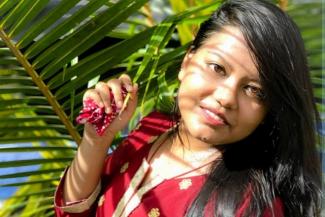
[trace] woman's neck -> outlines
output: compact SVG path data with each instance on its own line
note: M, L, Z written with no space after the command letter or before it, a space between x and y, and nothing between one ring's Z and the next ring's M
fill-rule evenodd
M172 154L185 161L190 161L198 163L203 162L201 163L205 162L217 159L217 158L221 157L221 151L218 149L212 144L210 144L196 138L189 136L186 130L183 126L184 125L180 125L177 132L171 136L170 144L168 146L169 150Z

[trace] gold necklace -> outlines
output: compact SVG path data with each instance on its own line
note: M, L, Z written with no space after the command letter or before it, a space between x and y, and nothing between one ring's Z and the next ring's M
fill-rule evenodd
M187 160L193 163L200 163L208 160L212 158L213 155L217 155L214 157L217 157L218 150L215 148L211 147L205 150L197 151L193 152L192 150L188 149L188 153L189 152L191 153L185 154L186 160Z

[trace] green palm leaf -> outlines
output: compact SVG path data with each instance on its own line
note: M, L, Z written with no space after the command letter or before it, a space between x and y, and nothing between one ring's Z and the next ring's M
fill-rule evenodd
M4 203L4 207L0 211L0 216L53 216L53 194L61 173L75 155L76 145L81 141L82 126L76 126L73 122L82 105L82 94L98 80L107 80L127 71L140 85L139 94L139 102L141 102L129 127L134 127L137 117L147 114L153 107L165 111L170 111L173 101L173 97L177 84L177 71L198 23L205 19L210 12L219 5L220 1L211 1L199 0L193 5L186 1L171 0L170 5L177 13L166 17L163 22L155 23L155 18L144 11L143 6L150 7L147 0L121 0L111 4L104 0L90 0L83 3L79 0L62 0L52 7L49 0L2 0L0 6L0 153L17 153L22 156L28 153L39 153L41 158L25 159L10 161L0 161L0 168L10 168L26 166L34 166L27 171L0 175L0 180L10 180L5 183L0 183L0 187L19 186L17 192ZM301 26L311 65L312 80L315 85L315 94L317 99L321 99L323 69L320 49L323 44L319 40L321 32L318 25L321 20L320 15L315 8L320 4L306 4L302 5L289 5L288 10ZM318 100L318 107L324 111L322 101ZM12 181L19 177L28 178L23 181ZM122 138L119 134L114 143L118 144ZM306 20L306 16L313 20L313 26Z
M178 64L187 46L176 49L168 45L175 32L175 26L191 16L205 9L215 7L218 3L191 8L179 14L166 18L164 23L149 27L142 19L155 20L142 11L142 7L149 1L145 0L123 0L108 4L106 0L90 0L81 4L81 0L63 0L51 7L50 1L14 0L3 0L0 4L0 153L40 153L40 158L0 161L0 168L9 168L35 165L23 172L0 175L0 179L9 180L0 187L19 186L18 191L5 202L5 206L0 212L0 216L12 216L18 214L22 216L53 216L52 206L54 189L58 183L59 175L72 159L76 149L75 143L80 143L82 126L76 126L73 122L81 107L83 92L97 80L106 80L128 70L129 74L140 82L140 99L147 106L143 114L138 108L137 113L142 116L157 104L157 93L171 90L167 88L170 82L175 83L175 75L163 80L164 74L176 70L172 63ZM147 51L155 53L154 70L147 76L153 63ZM165 81L159 90L152 88L155 83ZM19 177L29 177L24 181L9 181ZM123 138L119 135L114 142L117 143ZM130 127L135 124L135 119L131 121ZM192 21L191 25L197 21Z

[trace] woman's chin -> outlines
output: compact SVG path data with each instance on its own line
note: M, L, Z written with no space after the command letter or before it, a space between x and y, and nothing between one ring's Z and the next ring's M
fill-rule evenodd
M186 128L186 131L187 137L206 143L213 144L215 144L216 140L216 132L214 132L214 130L207 126L197 123L199 124L194 124L191 126Z

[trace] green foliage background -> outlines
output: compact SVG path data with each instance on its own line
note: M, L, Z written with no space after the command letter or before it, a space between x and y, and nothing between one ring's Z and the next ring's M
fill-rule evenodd
M0 161L0 168L11 168L29 165L39 165L39 169L20 173L1 175L0 179L8 179L20 177L28 177L26 181L17 183L3 184L0 187L17 186L18 190L12 197L6 200L0 211L2 217L25 216L53 216L53 195L61 173L72 159L76 150L76 145L80 142L82 126L76 126L73 121L81 108L83 92L100 80L107 80L127 71L134 80L140 84L139 105L134 118L130 123L130 129L134 126L138 117L146 114L154 108L169 111L172 104L174 91L177 86L177 74L181 60L198 26L220 3L219 1L203 0L174 0L164 1L162 12L162 21L154 15L158 1L138 0L122 0L118 1L96 0L81 1L77 0L60 0L55 6L51 0L0 0L0 153L19 153L23 155L33 152L40 152L41 159L6 161ZM297 4L280 1L275 3L279 3L294 19L301 29L306 45L317 104L320 112L324 114L323 92L324 52L324 41L322 36L323 8L320 2ZM117 135L115 145L121 140L122 135ZM32 143L32 147L22 145L25 143ZM319 145L320 151L324 150L323 146Z

